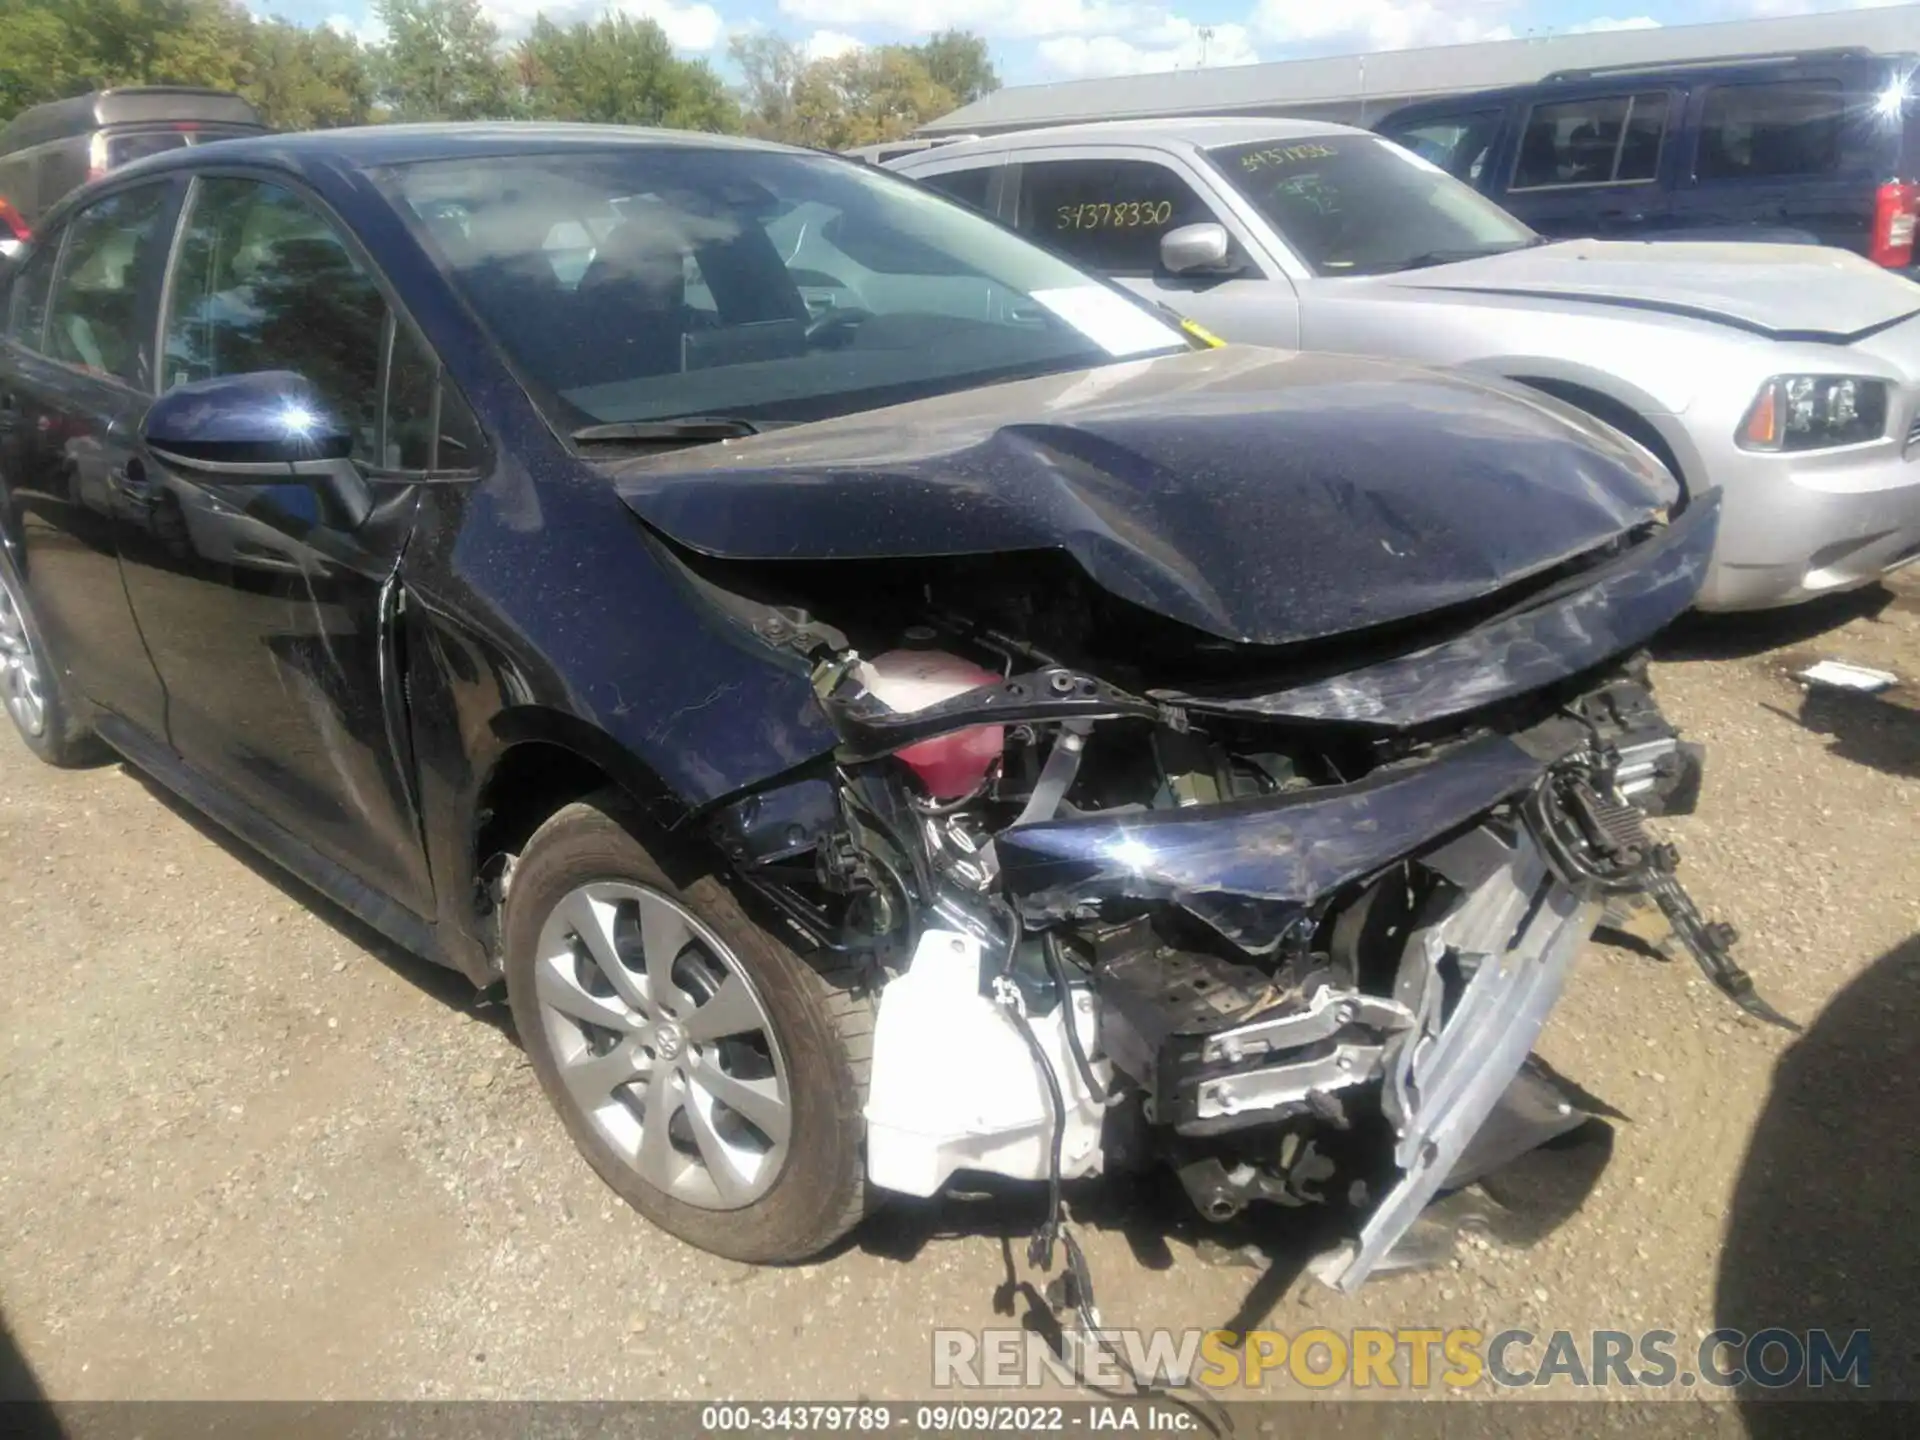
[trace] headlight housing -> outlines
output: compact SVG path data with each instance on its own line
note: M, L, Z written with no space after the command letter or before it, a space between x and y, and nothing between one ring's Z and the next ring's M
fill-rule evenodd
M1885 381L1871 377L1801 374L1776 376L1765 382L1743 421L1736 438L1741 448L1764 451L1804 451L1848 445L1879 438L1885 433L1890 389Z

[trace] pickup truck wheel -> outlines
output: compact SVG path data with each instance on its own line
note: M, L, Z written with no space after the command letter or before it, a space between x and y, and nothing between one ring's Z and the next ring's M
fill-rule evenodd
M580 1151L608 1185L655 1224L702 1249L742 1261L781 1262L809 1259L842 1235L865 1213L863 1123L873 1010L844 975L815 969L751 919L715 875L677 884L635 836L648 830L619 797L605 792L560 810L531 837L513 871L504 917L506 979L514 1023L534 1069Z
M105 753L87 726L76 720L63 692L59 676L23 594L5 568L0 565L0 699L23 741L38 758L57 767L79 767L97 762Z

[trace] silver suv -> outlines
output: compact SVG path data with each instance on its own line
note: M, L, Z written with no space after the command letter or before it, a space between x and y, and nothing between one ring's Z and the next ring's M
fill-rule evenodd
M1920 556L1920 287L1853 254L1807 245L1548 241L1425 160L1370 133L1315 122L1227 118L1103 123L991 137L901 157L888 166L972 205L1229 339L1273 347L1388 355L1518 380L1608 422L1654 452L1691 494L1722 488L1726 513L1702 608L1741 609L1780 605L1863 584Z

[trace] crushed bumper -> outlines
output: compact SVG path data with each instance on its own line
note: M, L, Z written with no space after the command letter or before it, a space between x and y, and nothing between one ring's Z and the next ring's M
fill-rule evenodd
M1398 1033L1382 1058L1382 1109L1396 1130L1395 1162L1404 1178L1382 1199L1357 1239L1315 1265L1321 1279L1349 1293L1360 1286L1454 1173L1468 1146L1518 1075L1581 947L1599 920L1600 902L1580 896L1553 876L1535 841L1524 829L1506 838L1483 826L1423 857L1423 863L1445 875L1462 893L1446 916L1412 935L1394 993L1419 1019ZM1448 1014L1442 967L1450 962L1470 974Z

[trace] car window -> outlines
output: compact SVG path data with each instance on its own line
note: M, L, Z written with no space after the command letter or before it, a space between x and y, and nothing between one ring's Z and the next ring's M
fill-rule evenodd
M1696 172L1701 180L1795 177L1830 173L1841 167L1843 130L1849 98L1837 81L1810 81L1715 86L1704 96ZM1853 98L1870 114L1875 97L1862 94Z
M393 317L378 286L324 215L284 187L248 180L217 178L198 181L176 252L164 339L164 375L167 388L214 377L277 370L296 372L312 384L354 433L353 458L391 469L423 469L435 467L436 408L459 405L449 389L443 397L437 361L410 328Z
M61 236L55 233L42 235L29 257L15 273L10 289L8 324L9 338L37 352L43 348L46 313L54 270L58 259Z
M106 138L106 167L110 169L126 165L136 160L187 146L189 142L188 134L175 130L112 134Z
M946 171L917 178L924 184L961 203L983 212L987 212L989 185L995 165L989 164L977 168Z
M1498 134L1502 117L1500 111L1492 110L1445 117L1435 117L1403 127L1383 127L1381 133L1457 178L1473 183L1479 180L1493 142Z
M1342 276L1384 273L1511 250L1537 242L1534 232L1476 191L1393 141L1372 135L1329 133L1310 137L1218 147L1206 153L1217 170L1259 210L1301 260L1317 275Z
M1027 163L1022 168L1016 228L1094 268L1115 275L1147 275L1159 270L1159 239L1171 229L1218 218L1183 178L1164 165L1144 160L1091 158Z
M1124 357L1186 347L1183 337L1153 311L970 211L888 172L829 156L689 144L605 147L523 158L423 161L390 167L375 178L418 221L423 240L559 430L700 414L766 420L815 419L1027 375L1084 368ZM592 253L577 279L558 272L545 242L563 220L582 224L593 239ZM451 206L467 218L459 234L435 219Z
M1668 97L1664 91L1637 94L1594 97L1532 107L1524 126L1510 191L1646 181L1655 180L1667 123Z
M48 307L45 350L53 358L142 386L147 383L151 348L151 323L141 324L139 282L154 245L162 243L161 222L168 207L170 186L146 184L105 197L81 210L70 220Z

